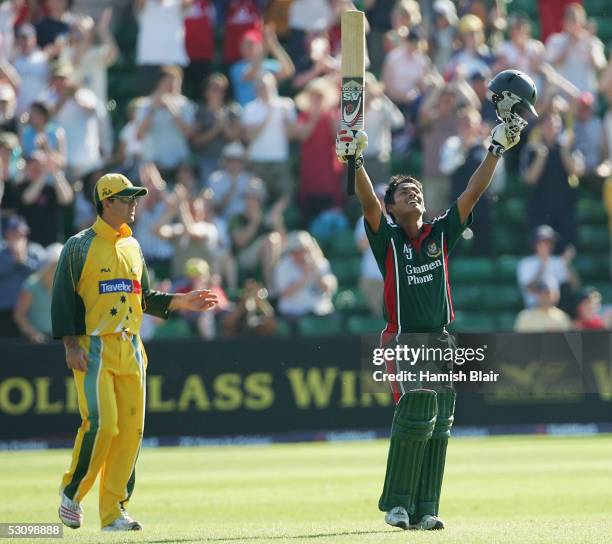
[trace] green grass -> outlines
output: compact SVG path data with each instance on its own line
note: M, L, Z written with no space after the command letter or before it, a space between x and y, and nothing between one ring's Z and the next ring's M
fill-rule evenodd
M448 526L442 533L405 532L387 527L376 507L386 459L386 441L235 447L144 449L139 458L137 486L129 512L146 527L143 533L112 535L99 532L97 512L97 487L84 501L85 527L76 531L65 529L64 540L89 543L110 542L187 543L195 542L273 544L366 543L410 542L472 544L550 544L609 543L612 533L610 510L612 503L612 436L591 437L507 437L451 440L441 513ZM0 452L0 522L56 521L58 479L69 462L69 451Z

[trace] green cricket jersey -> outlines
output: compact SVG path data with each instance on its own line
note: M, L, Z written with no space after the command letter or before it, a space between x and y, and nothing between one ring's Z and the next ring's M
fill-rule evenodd
M385 333L396 336L402 333L440 330L454 319L454 315L451 298L448 268L448 255L463 232L472 221L472 213L462 225L456 202L452 207L431 222L424 223L417 239L409 239L399 226L389 221L383 213L378 232L374 233L364 218L366 232L373 252L384 279L384 315L387 322Z

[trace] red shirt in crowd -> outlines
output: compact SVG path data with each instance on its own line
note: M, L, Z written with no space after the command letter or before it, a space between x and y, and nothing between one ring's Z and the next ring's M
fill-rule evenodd
M226 10L225 29L223 49L223 60L227 63L232 63L241 59L240 50L240 43L244 34L250 30L256 30L263 34L263 18L254 0L230 0Z
M316 196L329 195L333 201L335 205L341 205L344 201L344 191L342 183L343 165L337 160L335 152L335 134L331 130L338 117L339 113L335 111L323 111L309 138L301 143L301 149L299 199L303 205L309 197ZM303 123L308 121L308 113L300 113L297 121Z
M214 5L212 0L196 0L185 13L185 40L186 50L190 60L201 61L212 61L214 57L214 44L215 10Z
M582 0L539 0L538 4L540 24L540 35L539 39L544 42L552 34L563 31L563 17L565 9L569 4L576 3L583 4Z

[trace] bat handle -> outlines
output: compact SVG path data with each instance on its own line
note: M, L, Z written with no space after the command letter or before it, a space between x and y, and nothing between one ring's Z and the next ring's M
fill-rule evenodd
M350 197L355 194L355 187L356 167L356 163L355 156L353 155L348 157L347 186L347 193Z

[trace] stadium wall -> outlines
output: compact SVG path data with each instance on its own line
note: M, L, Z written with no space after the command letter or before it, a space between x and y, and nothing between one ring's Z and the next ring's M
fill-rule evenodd
M386 383L377 390L367 378L368 341L354 336L318 338L285 338L220 341L154 341L147 346L149 359L148 376L146 439L157 444L222 443L228 441L320 440L382 436L387 432L393 409ZM489 434L499 432L554 432L558 430L592 432L612 430L612 374L610 333L592 333L466 336L463 343L494 345L506 380L499 384L485 384L478 388L459 383L455 426L458 434ZM62 345L35 346L18 343L3 343L0 347L0 447L35 441L51 445L69 445L80 419L72 377L65 365Z

